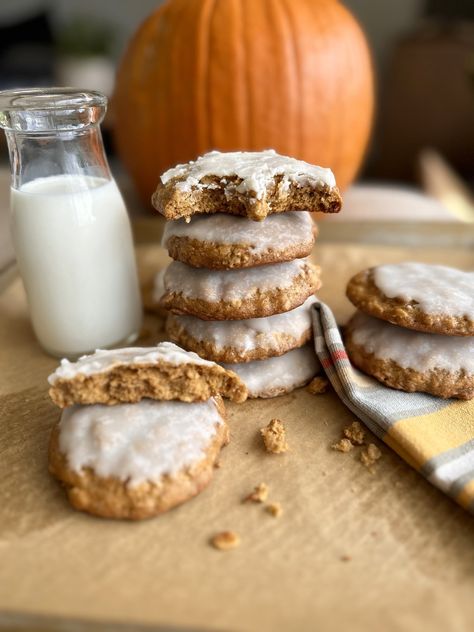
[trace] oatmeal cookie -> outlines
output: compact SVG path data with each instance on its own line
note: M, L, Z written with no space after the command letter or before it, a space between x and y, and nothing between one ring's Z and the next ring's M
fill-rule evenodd
M474 336L474 273L466 272L445 266L416 263L401 263L380 266L360 272L351 279L347 288L347 296L356 307L366 313L399 326L420 331L456 336Z
M210 483L216 461L221 449L228 441L228 431L222 399L218 396L199 403L143 401L136 404L74 406L64 410L60 420L53 429L50 442L49 457L49 471L64 485L70 502L75 508L101 517L138 520L158 515L194 497Z
M346 349L351 362L364 372L390 387L408 392L424 392L444 398L472 399L474 395L474 338L468 337L447 336L414 331L399 327L359 312L354 316L346 327L345 336Z
M50 386L49 394L56 405L62 408L76 404L99 404L114 405L120 403L134 403L146 398L161 400L177 399L186 402L203 401L214 395L220 394L239 403L246 399L246 388L237 375L212 362L204 360L194 353L187 352L170 342L162 342L155 347L143 348L127 348L112 350L98 350L93 354L81 357L76 363L63 359L60 365L48 379Z
M169 220L188 218L195 214L224 212L229 214L240 215L256 221L264 220L270 214L291 211L315 211L333 213L341 209L341 199L332 171L296 159L279 155L273 149L259 152L210 152L189 163L178 165L162 174L156 190L152 197L152 205Z

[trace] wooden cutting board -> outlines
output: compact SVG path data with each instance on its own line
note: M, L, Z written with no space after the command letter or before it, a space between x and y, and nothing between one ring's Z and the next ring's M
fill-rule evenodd
M470 632L474 618L474 531L471 517L428 483L387 447L373 475L358 461L358 453L340 454L329 448L354 417L332 393L313 397L303 389L275 400L259 400L228 406L232 437L211 485L198 498L161 517L140 523L105 521L72 511L57 483L48 475L46 453L50 429L59 414L48 398L46 379L57 363L38 347L29 324L24 292L18 279L0 295L0 629L31 630L105 630L136 629L139 623L154 629L291 630L411 631ZM424 241L397 225L390 232L380 224L348 229L342 224L324 227L314 257L323 268L324 288L320 293L342 323L353 310L343 295L346 281L355 272L372 264L413 259L474 268L474 255L464 229L443 226L443 236L427 225ZM148 238L137 250L144 281L167 257L155 243L161 226L147 222L137 226L136 236ZM257 430L275 416L285 421L291 450L285 455L267 455L262 449ZM271 500L280 501L285 512L279 519L272 518L258 505L242 504L241 499L261 481L269 484ZM240 548L224 553L212 549L207 542L216 531L232 528L242 536ZM154 343L163 337L162 320L147 316L142 344ZM412 241L413 247L393 245L396 235ZM381 243L354 243L351 239Z

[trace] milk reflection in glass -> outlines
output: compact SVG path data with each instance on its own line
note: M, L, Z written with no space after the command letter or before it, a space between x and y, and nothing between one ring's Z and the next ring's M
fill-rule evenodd
M124 341L139 330L141 322L141 308L129 222L124 203L114 180L73 174L37 178L11 190L12 230L19 267L26 289L34 329L43 346L52 353L73 355Z

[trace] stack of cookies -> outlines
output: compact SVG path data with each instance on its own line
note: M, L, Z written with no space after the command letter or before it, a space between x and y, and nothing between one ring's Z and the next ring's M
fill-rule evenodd
M316 230L309 211L338 212L341 200L331 171L268 151L259 152L209 153L190 163L178 166L164 173L153 197L153 204L168 220L162 241L174 261L155 279L154 304L170 311L165 331L171 340L207 359L222 363L236 372L247 386L249 397L271 397L288 392L310 381L319 368L310 342L312 335L310 308L320 284L320 270L308 261L314 242Z
M352 278L347 287L347 296L360 311L348 323L345 334L346 350L354 365L390 387L409 392L419 391L446 398L470 399L474 397L474 274L443 266L417 263L403 263L391 265L383 265L363 271Z
M107 351L98 351L75 362L64 361L49 378L51 399L64 411L52 432L49 456L50 472L64 484L71 504L76 508L102 517L140 519L157 515L195 496L209 483L221 448L229 441L222 395L239 402L246 399L246 388L237 376L217 365L185 351L167 341L153 348L130 348Z

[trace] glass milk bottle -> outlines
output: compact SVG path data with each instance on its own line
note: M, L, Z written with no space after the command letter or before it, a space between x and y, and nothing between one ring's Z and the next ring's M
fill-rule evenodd
M100 125L106 111L107 99L101 93L76 91L68 88L0 91L0 125L5 131L9 150L12 176L11 195L11 227L19 269L25 286L33 327L40 344L52 355L74 357L99 348L119 346L136 339L141 325L142 313L130 224L123 200L109 169L103 147Z

